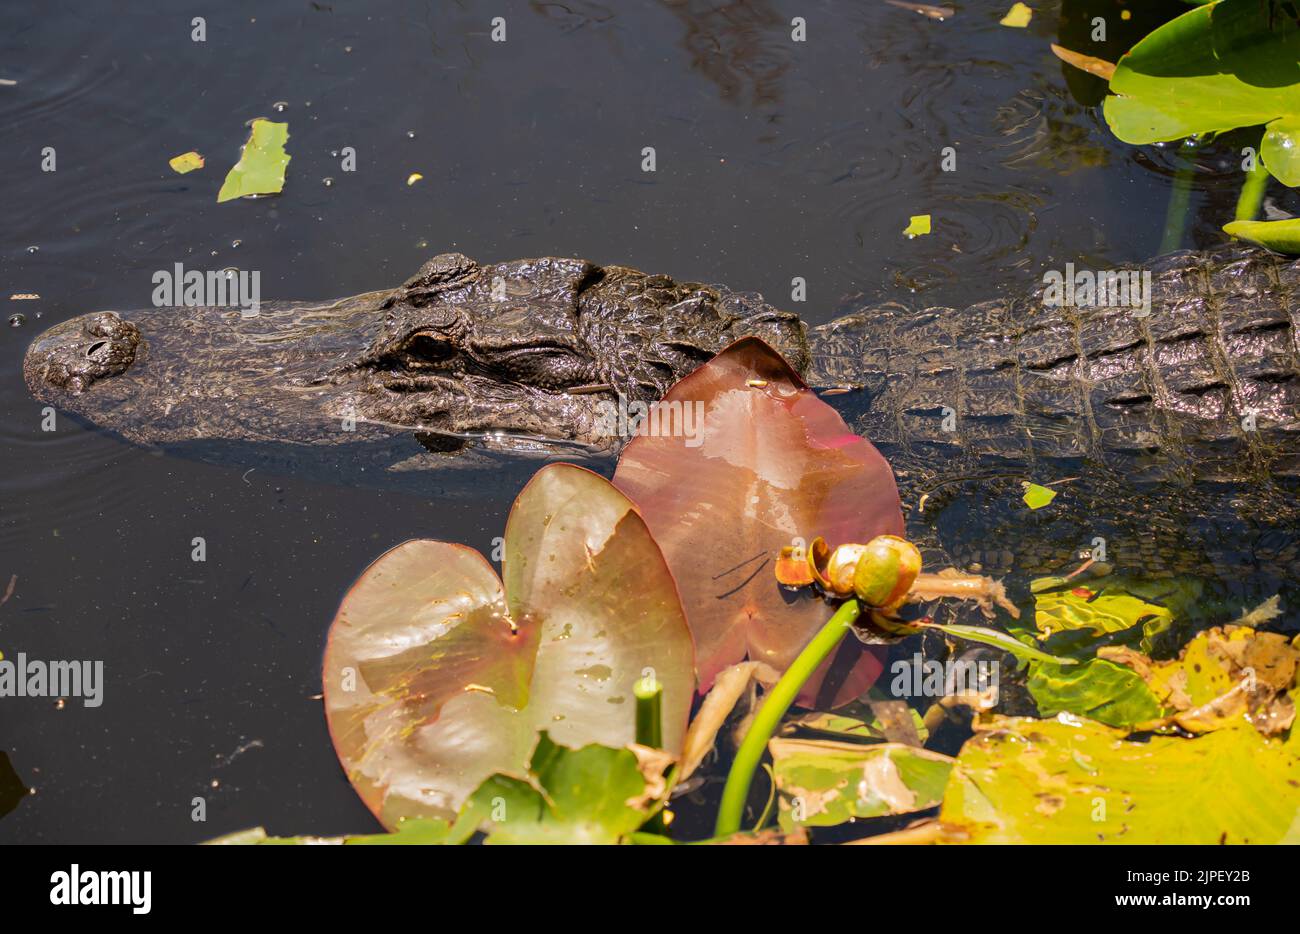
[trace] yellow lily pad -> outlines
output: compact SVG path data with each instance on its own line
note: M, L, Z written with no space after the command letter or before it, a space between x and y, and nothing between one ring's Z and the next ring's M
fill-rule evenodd
M1275 843L1300 841L1300 744L1267 738L1245 723L1194 738L1156 735L1142 742L1128 741L1125 731L1066 715L1053 720L996 717L977 726L977 735L962 747L945 790L940 815L947 840L977 843L1096 843L1167 844Z
M1156 662L1137 652L1117 646L1099 649L1099 656L1130 668L1144 680L1161 703L1172 711L1165 725L1175 725L1192 733L1202 733L1246 722L1269 736L1290 728L1295 718L1295 706L1291 695L1300 661L1300 648L1283 634L1261 633L1248 626L1217 626L1196 636L1175 660Z

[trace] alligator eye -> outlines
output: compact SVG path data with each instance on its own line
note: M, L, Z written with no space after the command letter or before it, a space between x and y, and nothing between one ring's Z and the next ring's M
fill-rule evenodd
M421 333L412 336L405 344L405 355L407 362L416 365L427 365L443 363L454 357L457 351L454 345L449 341L435 335L426 333Z

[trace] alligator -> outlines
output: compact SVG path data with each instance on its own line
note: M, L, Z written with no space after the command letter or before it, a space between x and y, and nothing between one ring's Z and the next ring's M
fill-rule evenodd
M1177 569L1186 554L1189 529L1224 519L1236 553L1288 572L1300 563L1289 535L1274 548L1269 537L1290 522L1300 474L1300 263L1237 244L1210 251L1174 253L1151 262L1150 309L1057 307L1042 290L959 309L875 305L813 328L751 293L565 257L480 264L459 253L436 255L400 287L326 302L266 302L254 313L227 307L156 308L130 313L103 311L66 320L36 337L24 360L25 379L35 397L141 445L223 441L356 449L359 442L414 436L430 451L416 466L444 464L466 447L599 457L618 450L603 414L614 400L649 401L739 337L758 336L777 350L890 460L912 518L941 533L945 521L985 530L986 549L965 561L984 565L1012 555L1011 539L1047 541L1052 553L1030 564L1063 561L1060 545L1120 535L1145 571ZM1009 529L1005 510L994 509L1027 480L1063 482L1077 508L1017 516Z

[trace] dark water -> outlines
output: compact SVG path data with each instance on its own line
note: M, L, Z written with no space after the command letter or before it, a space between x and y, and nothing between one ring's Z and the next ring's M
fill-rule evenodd
M1110 136L1095 105L1102 85L1080 74L1067 77L1046 46L1099 11L1109 17L1114 57L1161 14L1145 5L1125 24L1111 5L1040 4L1028 30L997 25L1009 3L959 3L956 17L940 23L882 3L607 3L226 2L208 6L206 42L191 41L193 3L5 1L0 26L0 104L0 300L27 323L0 331L0 590L15 575L14 596L0 608L0 648L8 657L104 659L105 704L6 698L0 706L0 743L20 781L37 790L0 820L2 841L194 841L259 823L277 832L341 833L376 827L338 769L317 699L323 635L343 590L382 549L411 536L456 540L487 550L502 527L510 495L472 474L399 490L364 475L347 484L198 463L128 446L64 419L51 435L20 380L20 356L38 330L86 310L148 306L155 269L258 269L264 298L322 298L395 285L435 252L457 249L484 261L545 254L576 255L757 291L817 322L832 317L846 295L957 305L1027 288L1067 260L1103 268L1156 253L1172 186L1173 152L1125 147ZM216 192L255 116L288 121L292 160L282 197L215 204ZM1187 243L1212 240L1240 177L1206 156L1198 167ZM193 148L208 157L204 171L176 176L166 160ZM900 235L911 214L934 214L936 234L912 242ZM793 276L807 279L807 304L787 301ZM808 42L790 42L791 17L807 19ZM491 17L506 17L507 42L490 41ZM943 146L956 148L958 171L939 170ZM341 171L339 150L356 149L356 172ZM657 172L641 172L644 146L656 148ZM207 562L190 560L194 537L206 539ZM190 819L196 796L207 799L207 822ZM41 171L44 148L54 147L57 171ZM0 773L0 812L13 804ZM39 301L7 301L11 293L40 293Z

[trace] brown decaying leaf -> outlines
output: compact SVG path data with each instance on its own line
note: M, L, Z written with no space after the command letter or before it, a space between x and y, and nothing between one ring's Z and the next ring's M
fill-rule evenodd
M713 685L690 724L683 744L682 763L677 782L683 782L695 772L707 754L714 746L718 732L742 696L754 681L767 685L775 683L779 675L763 663L749 661L730 666L717 674Z
M1244 715L1263 735L1276 735L1291 727L1297 712L1289 689L1295 686L1300 659L1300 646L1282 634L1256 632L1252 628L1228 624L1205 631L1174 660L1155 662L1140 652L1119 645L1099 648L1098 657L1129 667L1147 682L1163 705L1174 712L1166 717L1136 725L1135 729L1154 730L1175 726L1192 733L1204 733L1218 729ZM1221 665L1221 673L1215 673L1225 687L1219 694L1198 704L1188 692L1187 653L1203 640L1206 659L1193 664Z
M1079 69L1108 81L1112 78L1116 69L1115 64L1096 57L1072 51L1055 44L1051 44L1051 50L1061 60Z
M718 672L748 656L783 671L831 614L831 608L813 592L789 593L774 580L772 565L783 547L821 535L832 541L866 542L881 534L902 535L904 522L890 465L868 441L854 434L831 407L819 399L777 353L755 337L740 340L677 384L664 397L667 404L704 405L702 443L691 446L689 437L635 436L623 453L613 482L637 504L675 575L695 640L698 690L707 691ZM833 704L847 703L878 677L883 663L871 652L847 645L806 684L798 702L812 706L829 671L834 673Z

